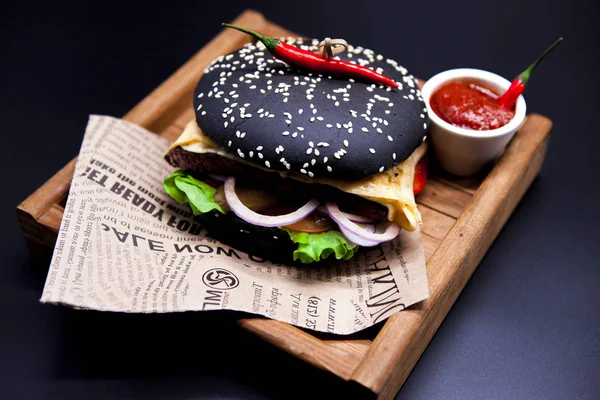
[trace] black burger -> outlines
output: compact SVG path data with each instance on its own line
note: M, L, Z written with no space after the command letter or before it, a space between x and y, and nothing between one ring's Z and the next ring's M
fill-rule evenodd
M235 52L217 58L204 72L195 89L194 104L196 115L166 154L165 159L178 170L164 180L165 189L179 203L187 203L212 237L250 254L283 263L306 263L351 258L360 246L370 247L394 239L401 229L414 231L422 221L412 192L416 166L426 151L424 139L429 121L426 108L415 80L400 64L364 48L351 46L334 57L367 67L394 80L399 88L390 87L340 76L328 76L306 70L298 70L271 56L262 43L247 45ZM319 40L289 39L285 42L303 49L318 52Z

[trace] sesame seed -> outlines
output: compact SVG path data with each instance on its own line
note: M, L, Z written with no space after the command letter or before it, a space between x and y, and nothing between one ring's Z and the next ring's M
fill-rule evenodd
M327 168L328 172L332 172L332 167L331 166L327 166Z
M227 120L226 122L225 120L224 127L227 128L228 124Z
M306 174L308 172L303 168L301 170L300 168L300 172L303 174Z
M340 123L336 123L336 127L339 129L341 129L341 124Z
M392 156L393 159L396 160L396 153L393 153Z
M282 133L283 136L288 136L289 135L289 131L285 131L283 132Z
M323 121L324 119L324 117L320 116L316 117L318 119L316 120Z
M300 131L304 131L304 128L299 126L298 128L297 126L297 130Z
M294 132L292 135L292 138L296 138L298 136L298 132Z
M232 142L230 139L228 142L228 146L229 148L232 144Z
M315 176L314 175L311 171L308 171L309 178L310 176L311 178Z
M339 154L336 152L335 154L334 152L334 157L339 160L341 158Z
M323 163L327 163L328 159L328 157L324 157L323 159Z
M379 171L380 173L384 171L384 167L383 166L379 168Z
M264 157L262 153L259 152L258 155L259 158L262 159L264 158L262 157Z
M371 148L369 148L369 151L373 154L376 152L375 149Z
M393 139L389 134L387 137L389 141L393 141Z
M348 130L349 135L350 134L353 133L353 129L351 126Z
M291 124L291 120L287 119L285 121L288 126Z
M349 144L348 140L344 140L343 142L344 146L348 147L349 145Z
M299 109L298 112L298 114L302 114L303 113L303 109Z
M312 148L309 148L306 150L306 154L311 154L313 150Z
M197 109L197 111L200 111L202 109L203 105L201 104L200 104Z
M368 128L364 127L363 127L360 129L364 132L369 132Z
M270 163L267 159L267 161L265 161L265 166L266 164L267 168L270 168Z

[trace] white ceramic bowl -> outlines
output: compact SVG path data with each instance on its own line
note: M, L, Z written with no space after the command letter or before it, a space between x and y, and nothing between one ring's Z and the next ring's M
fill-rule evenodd
M518 98L515 111L515 115L509 123L497 129L482 131L478 131L457 127L446 122L436 115L431 108L429 101L432 94L441 86L450 81L464 79L489 88L498 93L502 93L509 88L511 82L496 74L486 71L475 69L454 69L437 74L426 82L421 92L428 110L430 121L430 127L428 135L441 165L446 171L459 176L470 176L478 173L495 161L501 156L510 140L523 124L526 114L526 104L522 95Z

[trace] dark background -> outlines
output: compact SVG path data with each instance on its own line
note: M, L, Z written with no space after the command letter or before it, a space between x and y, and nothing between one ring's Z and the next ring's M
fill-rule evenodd
M550 116L555 126L542 173L527 193L457 301L397 397L403 399L600 399L600 203L598 106L599 1L452 0L424 1L345 1L259 2L230 0L217 2L136 1L60 2L3 1L0 7L0 91L3 234L0 258L0 399L56 398L224 399L319 398L336 393L340 382L232 327L233 313L138 316L76 311L38 303L46 271L32 264L13 212L16 205L77 154L89 113L121 116L219 32L221 22L232 20L247 7L263 12L268 19L299 33L316 37L341 37L396 59L422 79L449 68L472 67L490 70L511 79L560 34L566 39L533 75L526 92L528 111Z

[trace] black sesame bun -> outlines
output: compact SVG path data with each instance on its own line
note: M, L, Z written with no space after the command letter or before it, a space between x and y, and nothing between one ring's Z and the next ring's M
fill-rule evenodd
M197 217L196 218L208 232L208 236L230 246L253 256L253 258L267 259L273 262L299 266L304 265L299 261L293 259L293 252L299 246L291 240L289 235L278 228L264 227L250 224L238 217L232 212L223 215L218 212L210 212ZM330 259L325 259L312 265L326 264L334 260Z
M412 75L396 62L362 48L349 46L348 50L336 55L343 60L352 61L380 72L398 83L397 89L342 77L326 76L294 69L273 58L262 45L250 45L216 60L206 69L195 90L194 102L197 123L201 130L224 150L261 167L284 172L291 171L311 177L323 177L339 179L355 179L381 172L407 159L422 142L429 122L425 105ZM316 52L318 40L295 39L287 43Z

